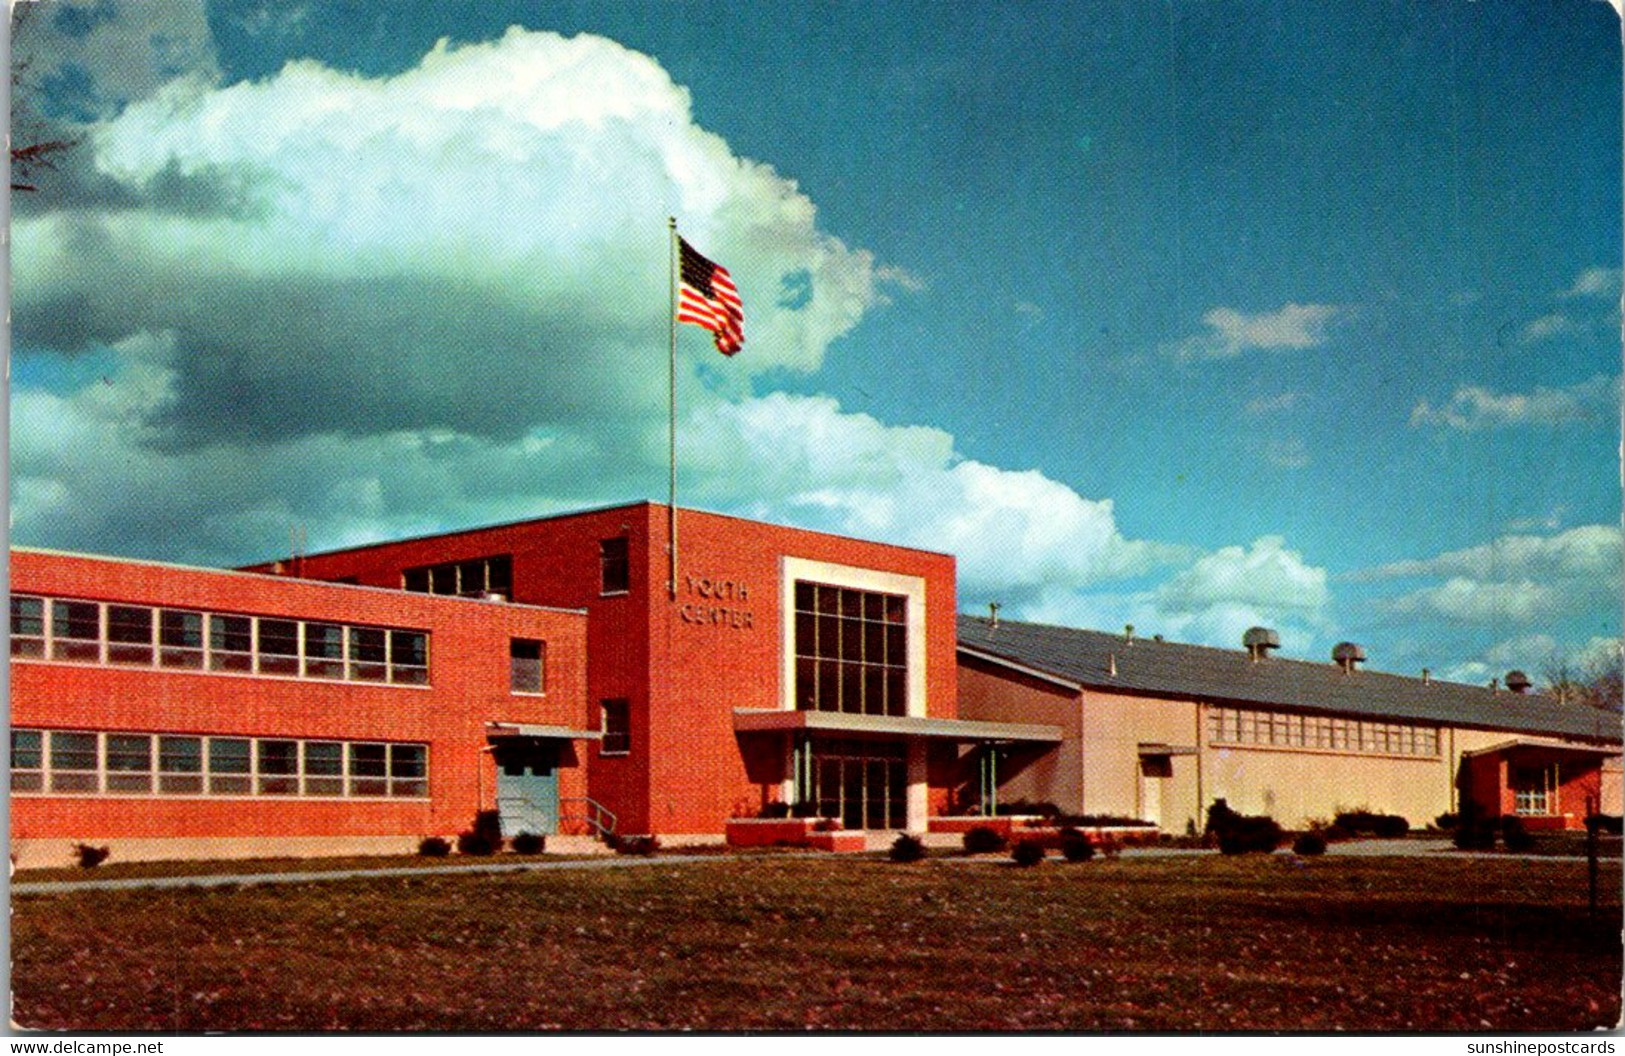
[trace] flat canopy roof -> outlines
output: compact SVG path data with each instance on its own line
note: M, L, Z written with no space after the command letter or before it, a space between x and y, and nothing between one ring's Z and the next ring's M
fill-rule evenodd
M1512 739L1483 748L1462 752L1463 757L1471 757L1502 752L1515 749L1527 749L1544 750L1596 756L1605 758L1621 756L1619 747L1590 746L1532 738L1519 738Z
M601 731L576 729L560 726L505 722L487 722L486 727L488 736L497 737L522 737L574 740L578 739L601 740L603 735Z
M734 727L739 732L809 731L845 734L875 734L966 742L1013 741L1040 743L1060 743L1063 733L1058 726L919 717L855 714L841 712L735 708Z

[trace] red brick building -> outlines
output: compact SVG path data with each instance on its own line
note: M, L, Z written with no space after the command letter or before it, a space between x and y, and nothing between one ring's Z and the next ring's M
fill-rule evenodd
M112 844L118 858L311 854L409 850L426 834L455 835L497 799L505 769L519 770L542 814L515 820L536 831L568 829L586 794L585 744L597 734L586 730L586 615L577 611L14 548L11 555L12 852L28 864L62 864L71 843Z
M603 736L588 749L588 795L614 815L619 832L716 838L732 818L754 817L775 803L811 803L849 828L923 830L967 779L974 746L992 742L1055 743L1059 730L1018 723L968 722L957 719L955 562L951 556L681 509L674 581L667 506L636 504L303 557L281 571L309 579L349 581L421 594L501 594L523 603L587 609L588 692L594 726Z

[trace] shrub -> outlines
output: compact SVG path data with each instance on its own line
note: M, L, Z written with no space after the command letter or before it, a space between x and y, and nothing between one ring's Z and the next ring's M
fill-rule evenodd
M1344 828L1334 823L1321 831L1321 835L1326 839L1328 843L1345 842L1353 839L1354 835Z
M1087 835L1075 829L1064 829L1061 834L1060 850L1065 860L1070 862L1088 861L1094 857L1096 850L1094 844Z
M1407 834L1410 827L1407 819L1398 815L1378 814L1368 810L1340 812L1335 818L1333 824L1355 835L1365 835L1383 838L1399 838Z
M1046 852L1041 842L1035 839L1022 839L1015 844L1011 853L1011 858L1018 867L1029 867L1038 864L1045 858Z
M1618 836L1625 832L1625 820L1619 815L1608 815L1599 813L1590 815L1585 820L1586 828L1595 830L1599 834L1608 834Z
M1000 853L1007 849L1007 838L998 830L990 826L978 825L965 832L962 839L964 849L967 854Z
M814 801L806 800L792 804L789 809L789 816L796 818L812 818L818 816L818 804Z
M1494 826L1481 817L1474 803L1470 801L1463 805L1459 820L1452 837L1454 845L1461 850L1491 850L1495 846L1496 830Z
M1528 852L1534 845L1535 839L1521 818L1515 815L1506 815L1501 820L1501 838L1507 851L1517 853Z
M784 819L790 817L791 808L790 804L782 802L771 802L764 805L761 809L758 816L764 819Z
M1123 846L1121 842L1111 837L1104 837L1094 844L1095 848L1105 857L1111 859L1117 858L1121 852Z
M1283 833L1278 823L1266 816L1248 816L1239 814L1230 808L1224 799L1220 798L1209 808L1207 820L1207 833L1216 836L1221 853L1232 854L1255 852L1271 853L1282 843Z
M447 856L451 849L451 843L442 837L434 836L423 837L419 844L417 852L419 856L439 858Z
M1447 812L1439 815L1435 818L1434 823L1435 827L1442 831L1448 831L1456 829L1460 822L1460 815L1454 812Z
M110 856L110 847L97 847L82 843L74 843L72 852L80 868L89 869L97 867Z
M659 840L657 835L645 835L623 836L616 835L609 838L608 842L612 849L620 854L632 856L648 856L654 854L659 848Z
M838 819L825 817L820 819L813 824L812 830L816 832L831 832L840 831L844 828L842 822Z
M1024 800L1014 800L1000 803L991 813L996 816L1023 815L1036 815L1046 817L1052 817L1060 813L1060 809L1052 802L1042 801L1031 802Z
M524 855L534 855L543 853L545 849L545 836L528 832L520 832L513 837L510 844L510 848L515 854Z
M911 863L920 861L926 856L926 850L923 842L920 838L905 833L898 836L890 848L889 853L890 860L901 863Z
M458 835L457 842L458 851L463 854L479 856L488 856L500 851L503 845L500 823L500 816L497 810L483 810L476 813L472 827Z
M1293 853L1302 856L1316 856L1324 854L1327 848L1327 839L1319 832L1308 832L1300 835L1295 839L1292 847Z

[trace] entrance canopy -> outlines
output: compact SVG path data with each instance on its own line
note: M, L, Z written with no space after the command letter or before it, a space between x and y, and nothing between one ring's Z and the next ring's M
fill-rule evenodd
M1062 729L1057 726L924 717L857 714L844 712L737 708L733 712L735 732L783 732L804 731L848 736L868 734L964 743L1009 742L1056 744L1062 742Z
M1533 755L1549 754L1557 757L1603 759L1621 756L1621 746L1599 746L1581 745L1535 738L1518 737L1483 748L1461 753L1466 758L1502 753L1506 754Z

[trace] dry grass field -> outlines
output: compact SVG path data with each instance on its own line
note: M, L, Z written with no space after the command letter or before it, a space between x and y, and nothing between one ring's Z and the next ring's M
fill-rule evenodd
M381 878L207 890L94 892L13 897L14 1019L27 1028L119 1031L476 1031L744 1029L1193 1031L1566 1031L1611 1026L1620 1018L1620 865L1604 863L1602 913L1587 914L1585 863L1561 860L1379 859L1203 856L1012 867L1004 861L936 858L908 866L872 859L765 857L578 872Z

